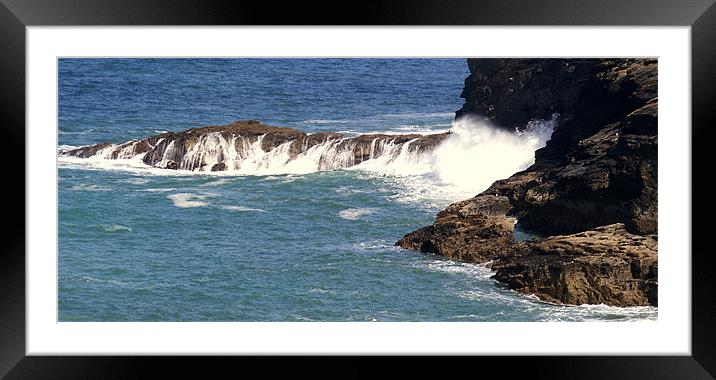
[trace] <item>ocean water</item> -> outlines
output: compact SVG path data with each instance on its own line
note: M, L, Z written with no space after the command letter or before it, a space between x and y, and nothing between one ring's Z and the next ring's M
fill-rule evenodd
M59 160L59 321L568 321L601 320L627 321L656 319L656 307L555 306L509 290L490 278L492 271L481 265L461 263L392 246L402 235L433 222L436 213L449 204L476 194L494 181L529 165L535 149L543 145L557 120L538 121L530 132L519 135L497 132L482 124L453 124L454 112L463 104L459 96L468 71L465 59L59 59L59 147L82 146L106 141L118 143L167 131L179 131L198 126L224 124L241 119L258 119L265 123L296 128L309 133L321 131L408 133L455 132L430 156L399 162L368 162L355 168L305 173L199 173L145 168L135 162Z

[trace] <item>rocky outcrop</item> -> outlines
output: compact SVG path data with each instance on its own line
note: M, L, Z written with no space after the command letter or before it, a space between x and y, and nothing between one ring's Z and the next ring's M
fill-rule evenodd
M428 226L407 235L396 244L406 248L414 249L422 252L439 254L453 259L474 262L483 262L491 260L504 253L504 249L512 243L514 225L517 219L506 216L510 208L508 197L485 194L470 200L454 203L438 214L436 222L432 226Z
M101 143L96 145L86 146L61 152L63 154L72 156L80 158L87 158L91 157L95 155L104 149L112 145L111 143Z
M555 113L559 113L559 123L546 146L535 153L535 164L526 170L494 183L489 189L471 199L456 203L440 213L434 224L406 235L395 245L480 263L497 257L501 266L495 278L519 290L534 293L546 300L570 303L604 303L623 306L630 305L656 304L656 275L629 282L622 264L617 271L616 260L632 263L619 248L640 241L630 237L657 234L657 60L650 59L470 59L469 64L471 75L467 78L462 96L467 100L457 117L471 116L488 118L498 127L514 130L534 119L546 118ZM578 260L558 260L559 255L545 255L528 243L515 243L508 220L516 220L521 227L545 236L576 234L619 223L623 228L609 230L616 245L604 249L615 255L583 256ZM569 278L578 269L586 273L579 292L565 289L553 276ZM495 213L484 208L489 199L501 199L500 219L494 221ZM607 286L593 271L604 269L607 261L615 261L603 276L619 283ZM500 238L489 242L482 237L492 229L501 230ZM465 209L478 211L466 218ZM656 245L654 240L654 269L656 264ZM552 276L548 287L547 273ZM516 280L521 272L522 283Z
M468 64L471 74L465 79L465 86L461 96L465 101L464 106L455 114L458 118L467 115L485 117L495 124L509 129L522 128L532 119L549 119L553 113L557 113L565 117L574 109L580 92L598 68L593 59L468 59Z
M445 133L428 135L410 134L398 135L384 134L349 135L330 132L321 132L309 135L295 129L266 125L254 120L247 120L221 126L210 126L191 129L181 132L169 132L134 141L118 144L105 143L61 151L59 155L86 158L97 156L106 159L128 159L140 157L143 163L157 168L208 171L240 170L243 165L266 165L275 164L284 165L300 157L310 156L317 161L316 171L354 166L364 161L380 157L391 159L407 153L419 154L430 151L449 135Z
M623 224L614 224L571 235L558 236L516 243L510 248L509 253L494 261L491 267L497 273L492 277L519 292L535 294L541 299L549 302L573 304L606 304L618 306L649 305L657 305L657 240L655 235L642 236L631 234L625 230Z

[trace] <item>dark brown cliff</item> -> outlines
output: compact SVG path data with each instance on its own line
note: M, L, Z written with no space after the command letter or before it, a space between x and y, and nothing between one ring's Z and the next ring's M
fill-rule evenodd
M395 244L404 247L474 262L495 260L496 278L517 290L533 293L548 301L571 303L604 303L622 306L656 304L657 162L657 124L658 118L657 63L654 59L469 59L470 75L466 80L463 95L466 104L456 113L458 117L487 118L498 127L509 129L524 127L530 120L548 118L558 112L559 122L546 146L535 153L535 165L495 184L475 197L450 206L439 214L435 223L407 235ZM632 244L642 247L643 241L631 236L648 236L655 242L639 252L640 263L649 263L642 269L632 270L634 258L621 247ZM561 238L574 242L558 255L548 248L551 235L571 235L585 233L593 238ZM515 222L522 228L545 236L540 243L515 243L513 235ZM610 238L595 251L596 240L607 236L599 230L611 225L622 226L609 229ZM605 273L609 273L611 292L599 291ZM564 269L578 257L586 256L581 265ZM562 286L560 292L553 289L567 283L579 284L576 289ZM493 206L496 202L501 205L498 212ZM610 273L607 267L620 269ZM576 293L593 295L576 297Z

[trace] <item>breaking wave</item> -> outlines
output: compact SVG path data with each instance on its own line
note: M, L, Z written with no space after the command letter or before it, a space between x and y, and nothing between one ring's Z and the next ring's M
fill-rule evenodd
M467 119L456 121L453 125L451 136L436 148L432 157L431 170L441 183L449 184L461 189L467 189L476 193L487 189L495 180L506 178L515 173L525 169L534 163L534 152L545 145L551 136L556 121L556 117L548 121L531 122L524 131L509 132L504 130L494 128L483 122Z
M194 144L185 146L161 138L141 153L137 153L137 146L151 140L135 141L103 147L85 158L68 156L66 151L60 151L59 158L60 164L72 167L79 165L99 169L115 169L166 175L210 174L215 175L266 175L305 174L329 170L348 169L411 178L406 185L422 193L427 187L438 193L437 187L449 188L450 197L473 195L483 191L496 180L507 177L530 166L534 161L534 152L545 145L556 125L556 116L550 120L530 122L522 131L511 132L495 128L483 121L465 118L453 122L448 134L412 137L384 134L329 138L309 144L310 136L302 140L290 140L272 145L266 141L267 135L250 138L213 132L199 136ZM204 201L177 198L174 205L185 204L201 206ZM166 170L173 165L177 170Z

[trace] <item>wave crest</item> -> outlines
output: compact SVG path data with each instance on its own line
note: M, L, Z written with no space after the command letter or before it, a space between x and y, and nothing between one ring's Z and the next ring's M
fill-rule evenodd
M530 122L523 131L512 132L496 128L481 120L462 118L453 122L448 133L428 135L403 135L375 134L347 136L329 132L307 135L293 129L259 126L270 132L261 135L245 136L215 130L199 133L195 131L118 144L104 144L59 152L59 163L67 165L85 165L100 169L110 168L135 171L147 171L151 174L184 175L195 173L229 175L265 175L302 174L341 169L358 170L403 178L408 198L420 197L422 193L447 194L452 201L484 191L496 180L505 178L534 164L534 151L546 145L557 122L556 116L550 120ZM178 207L199 207L205 205L204 201L180 197L173 199Z

